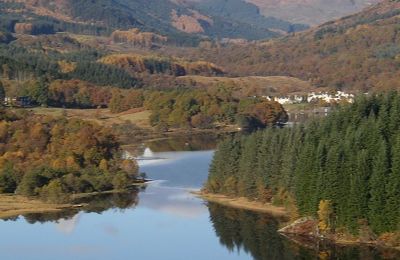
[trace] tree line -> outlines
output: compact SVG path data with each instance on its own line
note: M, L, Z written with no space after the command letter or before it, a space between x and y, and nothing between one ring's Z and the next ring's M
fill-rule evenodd
M138 86L138 80L134 77L124 70L112 65L103 64L96 61L96 58L102 55L95 51L83 49L65 54L48 52L48 54L37 52L33 52L26 48L16 45L0 45L0 72L5 79L23 81L32 79L45 78L49 80L62 79L66 80L71 79L77 79L90 82L100 86L111 86L123 88L132 88ZM72 69L65 71L60 61L71 65Z
M287 206L294 215L310 216L320 216L328 212L323 227L327 232L345 230L353 234L359 234L360 229L368 227L376 234L382 234L386 232L399 232L400 210L400 94L396 92L385 94L360 97L354 104L342 106L325 118L314 120L306 124L282 129L269 129L255 133L249 136L238 136L230 138L220 144L216 152L210 168L210 173L205 189L210 192L226 194L232 196L243 196L253 200L258 200Z
M260 98L252 97L240 99L234 97L232 90L223 86L220 86L214 89L185 89L169 91L153 91L146 94L144 103L145 107L152 111L150 120L152 125L161 129L178 128L212 128L224 125L236 125L251 131L255 129L263 128L280 124L286 122L287 118L287 114L283 108L279 103L270 101Z
M235 96L233 89L221 85L215 88L202 89L179 88L175 90L167 90L161 91L155 90L125 89L97 86L88 82L77 80L56 80L49 83L43 79L24 82L26 83L20 85L14 94L29 97L34 105L83 109L92 108L109 108L112 113L120 113L135 108L144 108L151 111L150 123L161 130L167 130L171 128L213 128L226 125L235 125L246 130L251 131L269 126L281 125L287 121L287 115L284 109L279 103L256 97L239 98ZM5 90L0 80L0 89ZM13 91L8 90L8 95ZM11 89L10 85L6 89Z

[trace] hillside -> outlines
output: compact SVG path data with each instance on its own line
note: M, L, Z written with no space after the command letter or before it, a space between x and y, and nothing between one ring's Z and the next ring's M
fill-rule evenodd
M178 44L195 44L201 37L224 38L243 38L251 40L276 37L292 30L300 30L306 28L301 25L293 25L288 22L274 18L267 19L258 13L258 8L253 5L250 11L243 12L241 8L233 8L229 10L230 14L220 13L184 2L168 0L152 0L151 5L145 0L103 0L89 1L79 0L75 1L69 0L59 0L55 1L45 0L0 0L0 7L2 14L0 21L0 29L21 34L51 34L56 32L65 31L81 34L102 35L107 35L116 30L127 30L136 28L144 32L155 33L168 37L171 43ZM254 19L242 19L247 15L255 15ZM247 5L238 0L241 4Z
M400 2L387 0L361 12L314 28L277 39L253 42L226 43L222 44L203 39L198 47L185 47L167 44L173 41L170 37L162 34L131 28L121 29L106 27L100 20L90 22L90 15L78 16L68 4L72 3L75 8L79 1L60 0L60 5L64 4L66 9L62 9L63 16L57 17L64 22L55 24L77 32L77 34L62 33L40 35L41 30L55 32L60 30L47 24L35 24L31 21L26 23L20 22L14 24L14 29L18 29L18 34L0 33L1 41L10 44L0 46L0 64L7 64L8 68L1 67L0 70L7 79L22 81L45 76L51 81L55 79L78 79L100 86L113 86L127 88L149 86L155 87L194 86L214 85L218 84L247 86L249 94L260 91L277 95L302 92L298 86L309 91L313 89L301 84L296 86L289 84L280 86L257 79L250 83L238 80L225 79L219 80L195 77L191 79L175 78L188 75L241 77L258 76L256 77L279 76L301 79L320 89L347 90L355 92L399 88L400 38L398 26L400 18ZM44 1L24 1L33 13L38 16L50 2ZM104 28L108 34L104 36L94 36L84 30L88 28ZM3 2L2 6L14 11L23 7L22 3ZM170 5L188 8L193 6L184 1L175 2ZM181 32L186 43L193 37L186 33ZM55 15L61 7L57 5L49 15ZM140 2L130 1L129 7ZM207 2L203 1L196 4L204 6ZM76 24L77 28L71 25L71 21ZM215 6L222 2L214 1ZM72 21L67 17L75 17Z
M258 28L258 30L271 30L277 32L283 33L307 29L307 25L296 23L291 23L284 20L276 18L274 14L272 14L265 16L261 13L259 8L255 5L242 0L203 0L199 1L195 1L191 6L201 12L212 16L221 17L226 20L241 24L247 24L249 27Z
M231 44L223 47L217 46L210 46L198 49L179 50L180 55L192 58L200 57L223 66L230 75L241 76L255 75L262 76L280 75L296 77L306 80L310 80L315 86L336 89L349 89L357 91L383 90L387 89L400 88L400 69L400 37L398 24L400 23L400 2L386 0L357 14L330 22L302 33L274 40L251 44L246 46Z
M307 93L312 91L313 89L312 85L308 82L296 78L279 76L261 77L257 76L241 77L215 77L193 76L183 76L177 78L176 81L179 85L193 86L199 88L216 88L222 85L233 88L235 90L235 94L239 97L254 96L281 96Z
M207 75L205 76L221 75L224 73L223 69L214 64L202 61L189 62L168 57L150 56L144 56L136 54L114 54L104 57L98 61L104 64L112 65L122 69L134 75L145 73L150 74L163 74L176 76L195 75Z

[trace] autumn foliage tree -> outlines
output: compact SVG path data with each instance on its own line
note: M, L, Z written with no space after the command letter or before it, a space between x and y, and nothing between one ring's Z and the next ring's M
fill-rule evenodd
M1 119L0 125L2 129L0 151L0 193L16 193L28 196L35 196L39 195L46 200L53 202L67 200L71 193L89 192L110 190L114 188L122 189L137 178L138 167L134 161L125 162L122 158L119 144L110 129L104 128L94 124L75 119L56 118L26 114L19 115L7 110L0 110Z
M322 233L330 232L332 228L333 210L331 202L328 200L321 200L319 204L318 211L318 216L319 224L318 222L319 231Z
M235 98L231 89L221 86L217 89L209 89L203 90L189 89L164 92L158 91L148 92L145 99L145 107L152 111L151 122L154 126L178 127L211 128L218 124L241 124L241 118L248 118L250 130L261 128L268 126L274 126L287 121L287 115L282 106L278 103L259 98Z

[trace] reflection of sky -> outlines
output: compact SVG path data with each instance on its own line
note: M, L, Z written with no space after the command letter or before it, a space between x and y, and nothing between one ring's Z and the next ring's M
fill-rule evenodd
M192 218L204 214L208 214L208 210L203 204L202 200L198 199L188 192L189 189L199 189L207 178L209 163L213 153L212 151L182 152L173 152L153 153L147 148L144 153L143 157L164 158L156 160L147 160L139 161L140 171L146 172L149 178L157 180L147 187L146 191L140 194L140 202L139 206L145 207L182 217Z
M140 194L140 202L139 206L144 207L155 210L160 211L181 217L190 218L198 217L200 215L208 214L207 208L203 206L203 201L197 198L192 195L186 190L167 187L164 187L155 183L149 186L146 191Z
M71 234L74 230L79 222L79 220L81 213L76 214L76 215L69 219L62 219L58 220L56 226L57 230L66 234Z
M154 154L167 159L158 161L141 161L141 170L146 172L150 178L161 180L150 184L147 189L139 194L140 198L139 204L136 208L123 211L112 209L101 214L93 213L81 213L68 220L59 220L57 224L53 222L29 224L22 218L15 222L0 221L0 258L9 260L20 259L44 260L49 259L110 259L177 260L252 259L245 253L230 252L219 243L219 239L216 235L210 222L208 210L201 200L194 197L188 192L189 188L198 189L206 179L212 151L184 152Z
M139 161L140 171L142 172L146 172L149 178L166 181L163 185L170 187L192 188L197 189L202 187L207 178L209 165L214 151L197 151L195 152L175 152L153 153L154 157L164 159L154 160L147 160Z
M171 213L167 211L144 207L139 207L125 212L110 210L100 215L95 213L81 214L78 224L73 232L66 234L54 228L54 223L36 224L31 225L22 220L15 222L0 222L0 229L2 233L0 240L0 259L31 259L35 260L50 259L162 259L181 260L192 259L251 259L245 253L239 254L230 252L220 245L214 231L209 222L208 214L201 214L194 218Z

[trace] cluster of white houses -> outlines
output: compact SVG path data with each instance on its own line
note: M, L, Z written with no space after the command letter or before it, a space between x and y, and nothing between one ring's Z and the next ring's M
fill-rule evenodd
M24 96L20 96L18 97L5 97L3 101L3 103L5 106L16 107L30 107L32 104L31 99L28 97Z
M351 103L354 102L354 94L347 93L340 91L335 92L337 93L330 93L322 92L318 93L312 92L308 94L304 95L300 95L284 96L279 97L263 96L265 98L271 101L275 101L281 104L290 104L309 103L313 103L321 101L328 103L335 103L339 102L344 101Z

